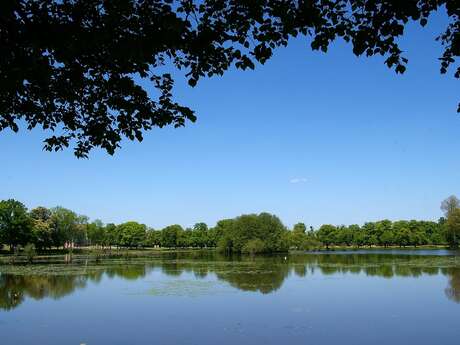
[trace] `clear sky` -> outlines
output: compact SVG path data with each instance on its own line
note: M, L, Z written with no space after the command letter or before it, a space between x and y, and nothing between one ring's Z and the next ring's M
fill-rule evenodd
M177 100L197 111L198 121L181 129L157 129L147 133L142 143L123 142L123 147L113 157L95 150L87 161L74 158L71 151L52 153L42 151L43 132L23 130L17 135L7 131L0 133L0 199L13 198L20 200L28 207L60 205L106 222L140 221L157 229L175 222L187 227L201 220L212 225L218 220L243 214L266 211L277 214L289 227L298 220L315 227L323 223L349 224L381 219L437 219L441 214L439 207L441 200L452 194L460 195L460 118L455 111L460 98L459 85L451 74L440 76L438 59L442 48L433 38L441 31L443 19L439 17L424 29L412 25L402 44L410 61L406 74L401 76L384 66L381 58L355 58L350 47L342 43L334 44L328 53L311 52L305 40L294 40L288 48L278 50L269 62L253 71L231 71L222 77L202 80L193 90L180 78L175 91Z

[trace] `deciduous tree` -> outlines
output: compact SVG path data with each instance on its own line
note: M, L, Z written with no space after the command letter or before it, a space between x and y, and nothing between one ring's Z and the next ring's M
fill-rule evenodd
M0 201L0 242L9 245L12 250L18 245L24 245L32 240L32 220L29 215L25 206L20 202L13 199Z

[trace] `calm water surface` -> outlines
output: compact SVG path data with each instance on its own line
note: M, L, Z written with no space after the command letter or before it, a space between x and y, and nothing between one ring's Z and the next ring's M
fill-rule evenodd
M17 267L0 265L0 341L2 345L57 344L201 344L410 344L460 344L460 258L447 251L416 252L395 252L390 254L373 252L293 255L255 258L241 257L226 258L209 252L172 253L129 259L107 259L97 263L93 260L82 258L71 264L59 263Z

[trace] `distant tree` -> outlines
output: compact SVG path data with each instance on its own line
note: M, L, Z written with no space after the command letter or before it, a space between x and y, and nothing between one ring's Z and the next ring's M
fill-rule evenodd
M161 246L161 231L157 231L153 229L149 229L146 234L146 236L145 245L148 247L152 247Z
M40 206L31 210L30 213L31 218L35 220L39 220L45 222L46 222L50 221L52 214L51 210L45 207Z
M10 246L12 251L17 245L24 245L32 240L32 220L29 215L25 206L20 202L13 199L0 201L0 243L4 243Z
M401 247L403 247L407 246L411 244L411 237L409 229L405 227L398 227L398 228L395 232L394 239L395 243Z
M87 234L90 246L91 245L98 245L103 246L105 243L105 227L101 220L98 220L98 219L88 224L87 225Z
M77 215L75 231L72 232L71 242L72 242L76 245L87 245L88 241L87 231L87 227L89 220L88 216L82 215Z
M125 223L118 225L119 239L119 245L126 247L136 247L140 246L144 243L146 234L146 225L138 223L134 221L130 221Z
M327 225L322 225L319 229L317 234L319 241L321 241L326 248L326 249L330 249L328 247L336 241L337 228L336 227L332 225L326 224Z
M306 231L306 227L304 223L299 223L295 224L292 231L290 231L289 235L289 239L288 239L290 247L292 247L298 249L304 249L306 242L307 238Z
M348 227L352 234L352 241L353 245L359 248L365 244L365 236L364 232L359 225L355 224L353 224Z
M363 233L364 231L365 239L364 244L370 247L373 245L377 245L378 243L378 234L376 226L376 223L372 222L366 222L362 227Z
M105 227L104 234L105 232L105 237L104 242L106 246L119 245L119 234L118 229L116 225L112 223L108 223Z
M78 215L74 212L68 209L61 207L56 207L51 210L51 216L50 220L51 228L51 236L53 241L53 245L57 247L62 246L67 242L72 242L79 236L77 236L79 229L78 230L79 219Z
M38 249L38 250L42 250L46 248L51 248L53 244L53 239L52 234L51 223L48 221L44 221L36 218L33 222L33 226L32 230L33 236L33 242Z
M267 213L254 214L244 215L235 218L230 221L227 220L217 225L221 227L222 232L222 236L218 242L218 250L225 252L234 252L239 253L243 252L243 247L250 241L255 240L259 240L264 243L263 248L263 252L278 252L288 250L289 245L286 240L286 236L287 230L278 217ZM250 243L252 249L256 244L258 249L262 248L259 241Z
M444 213L447 219L449 216L449 215L457 209L460 208L460 201L456 196L452 195L442 201L441 205L441 209Z
M420 231L425 234L426 239L427 243L433 244L437 245L445 243L445 233L442 225L439 223L431 221L422 221L420 222L419 223Z
M174 248L179 246L179 240L181 235L184 230L181 226L176 224L177 225L171 225L164 228L161 232L161 246L163 247L170 248Z
M33 237L33 242L38 250L42 250L46 248L50 248L53 244L52 236L51 223L51 218L52 214L51 210L45 207L40 206L31 210L29 214L33 221L32 229Z
M196 223L193 227L191 234L191 238L190 245L194 247L197 247L202 248L207 246L208 244L208 225L202 222L200 223Z
M444 28L438 39L444 47L440 62L440 72L444 74L460 54L458 46L459 26L458 2L454 0L380 1L341 0L333 1L314 0L310 1L160 0L127 1L85 0L64 1L60 0L47 0L35 1L18 0L4 2L0 15L0 73L1 77L0 100L0 130L9 128L16 132L23 123L29 130L37 127L54 132L45 141L45 149L52 151L74 146L75 155L85 158L94 147L100 147L112 155L124 138L141 141L145 131L169 125L176 127L182 126L188 121L196 121L192 109L174 102L172 74L164 73L165 68L183 70L191 86L195 86L200 78L223 74L233 67L239 69L254 69L257 63L263 64L272 57L274 48L287 46L295 36L309 41L311 49L326 52L333 41L342 40L351 44L353 53L358 56L382 55L386 65L397 73L404 73L408 61L399 45L407 24L414 21L425 27L432 13L446 9ZM143 84L150 82L156 92L147 92ZM460 69L453 72L456 78L460 78Z
M228 251L229 248L231 251L231 247L228 248L225 245L230 243L224 239L226 233L227 235L230 230L229 230L233 223L234 219L224 219L218 221L215 227L211 228L209 232L209 236L210 242L222 252Z
M340 225L342 226L337 227L336 239L335 240L337 244L346 245L348 246L352 244L353 240L353 230L348 227L344 225Z
M447 219L446 230L447 230L446 237L449 244L452 248L457 248L459 244L460 240L460 208L455 208L457 209L452 210L449 215Z
M389 220L384 219L386 220L382 220L375 223L374 231L373 235L377 238L374 244L383 245L382 235L386 232L387 233L386 238L386 240L388 240L388 236L392 231L392 222ZM388 246L391 243L387 243Z
M394 243L394 235L392 231L390 230L385 230L381 235L380 240L381 244L385 247L386 247Z
M306 232L306 227L304 223L296 223L293 227L293 232L299 233L301 234L305 234Z

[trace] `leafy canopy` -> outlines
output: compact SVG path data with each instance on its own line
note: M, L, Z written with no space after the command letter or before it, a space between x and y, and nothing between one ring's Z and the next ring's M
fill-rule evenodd
M179 127L197 118L191 109L174 101L173 92L174 79L163 68L184 70L191 86L195 86L200 78L221 75L232 66L241 69L254 69L256 63L265 63L277 47L286 46L291 38L298 36L308 37L312 49L326 52L330 43L339 38L351 43L354 55L381 55L385 57L385 64L399 73L404 73L408 61L398 44L398 38L404 34L405 25L410 21L417 21L423 26L427 24L429 15L443 7L447 10L446 28L438 37L444 48L441 60L441 73L446 73L448 68L460 54L460 35L459 8L457 0L320 0L286 1L264 0L127 0L117 1L95 0L4 0L0 7L0 131L7 128L18 131L20 123L25 123L28 129L39 127L53 132L44 142L44 148L50 151L63 149L71 145L77 157L86 157L95 146L113 154L123 138L142 141L144 132L156 127L172 126ZM146 79L157 91L150 95L143 86ZM460 68L456 68L455 77L460 78Z

